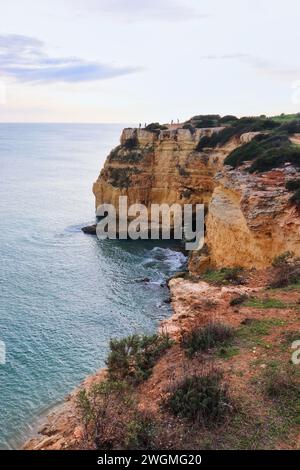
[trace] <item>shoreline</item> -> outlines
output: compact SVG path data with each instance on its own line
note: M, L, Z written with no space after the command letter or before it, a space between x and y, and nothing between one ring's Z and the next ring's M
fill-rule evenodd
M88 389L96 383L105 379L106 373L106 368L102 367L95 372L89 375L72 391L60 402L50 407L46 411L36 418L32 424L30 435L23 440L19 440L19 449L24 450L76 450L76 445L79 444L82 434L81 426L78 419L76 407L76 401L79 391L84 388ZM177 324L176 313L172 304L172 292L170 284L172 279L176 279L177 272L165 281L170 293L171 315L160 321L155 330L157 333L168 332L172 337L172 330L176 330L176 322Z

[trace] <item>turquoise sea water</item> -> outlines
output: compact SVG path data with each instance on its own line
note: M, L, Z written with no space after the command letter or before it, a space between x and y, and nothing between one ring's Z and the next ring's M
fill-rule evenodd
M79 228L94 221L94 201L91 188L110 149L117 145L122 125L0 124L0 257L1 261L0 282L0 340L5 342L7 350L7 363L0 366L0 449L17 447L28 433L37 416L61 400L87 375L103 366L110 337L119 337L135 332L153 332L160 320L170 314L170 306L163 301L168 297L167 288L160 286L166 278L183 266L184 256L169 245L150 242L136 242L100 241L95 237L84 235ZM135 282L146 277L151 278L149 283Z

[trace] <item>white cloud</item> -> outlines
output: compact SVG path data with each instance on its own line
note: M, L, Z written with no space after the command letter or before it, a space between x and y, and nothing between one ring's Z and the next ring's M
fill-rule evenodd
M0 35L0 72L3 76L12 77L19 81L28 82L78 82L100 80L116 77L136 72L140 69L136 67L116 67L111 65L94 62L89 61L75 57L50 57L45 51L45 44L38 39L20 35Z

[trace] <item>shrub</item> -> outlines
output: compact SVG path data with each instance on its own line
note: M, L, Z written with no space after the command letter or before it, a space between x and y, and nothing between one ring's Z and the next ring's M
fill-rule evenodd
M284 326L285 322L281 320L274 318L258 320L260 319L252 319L246 318L242 323L242 325L237 332L237 334L240 338L256 342L258 340L263 336L269 335L272 329L271 328Z
M110 379L119 381L122 380L137 384L145 380L151 375L152 369L157 361L161 356L172 344L172 340L166 335L157 335L149 336L134 335L121 339L114 339L110 341L110 352L106 362Z
M254 137L250 142L243 145L237 148L230 153L226 158L224 162L226 164L236 167L243 163L245 161L253 160L263 155L266 150L289 145L289 141L287 136L271 136L268 134L259 134Z
M294 257L293 253L288 251L288 252L283 253L275 258L272 263L273 267L275 267L275 273L273 274L273 278L269 286L269 287L274 288L279 288L286 287L292 284L297 284L300 280L300 260Z
M296 398L300 399L300 393L299 384L297 384L297 375L294 367L290 365L284 368L276 363L270 363L265 372L265 390L269 397L276 399L285 399L292 400Z
M236 116L232 115L226 115L222 117L221 117L219 121L220 124L225 124L226 122L226 124L238 121L238 118Z
M128 167L124 167L122 168L109 168L107 177L111 185L115 187L124 188L128 188L130 185L132 176L139 173L141 171L136 168Z
M229 342L234 336L234 330L229 326L219 323L211 323L201 328L195 329L185 334L182 339L182 344L188 356L191 357L197 352L201 351L202 352L207 351L217 346L219 346Z
M230 302L230 306L237 306L243 304L248 298L249 297L245 294L237 297L234 297Z
M210 114L208 115L198 115L193 117L186 123L184 124L190 124L195 127L198 128L208 128L215 127L219 126L220 115Z
M203 279L208 282L211 282L217 285L225 285L230 283L237 284L242 284L244 281L242 277L243 269L239 267L232 268L223 268L219 270L209 270L205 272L202 276Z
M274 168L282 166L285 163L289 163L293 164L298 167L300 166L300 149L293 145L289 145L281 148L272 148L267 150L259 157L255 159L251 166L249 170L250 173L257 171L259 172L268 171Z
M205 135L200 140L196 148L196 151L201 152L205 147L209 147L210 145L211 139L210 137Z
M294 179L296 180L291 180L287 182L285 186L288 191L295 191L299 189L300 189L300 179Z
M289 425L293 424L298 426L300 423L300 378L299 372L297 368L291 364L286 364L282 365L274 361L269 363L263 377L263 383L265 391L268 397L272 399L278 410L278 414L285 417Z
M249 298L244 304L245 307L260 308L260 309L279 308L279 309L286 308L289 306L280 300L271 298L263 298L261 299L253 297L254 298Z
M126 149L130 150L136 148L138 145L138 141L136 137L132 137L134 138L129 138L125 140L124 144L123 144Z
M146 126L145 129L148 131L165 130L169 128L168 127L164 125L159 124L161 123L155 122L157 123L152 123Z
M290 202L294 204L298 207L300 207L300 189L298 189L293 195L290 199Z
M154 432L154 424L150 417L137 409L136 399L131 388L126 383L105 381L95 386L90 390L81 390L78 395L77 402L84 428L84 438L83 447L90 449L107 450L120 449L151 449Z
M279 127L279 131L283 131L289 133L287 134L291 134L300 133L300 120L298 119L296 119L289 122L284 123Z
M248 132L265 131L274 129L280 126L280 123L275 122L271 119L265 119L254 117L245 117L233 122L231 126L225 128L218 133L213 134L210 139L208 147L213 147L225 145L228 141L234 137L239 137L243 134Z
M208 424L220 422L228 411L230 407L230 401L228 395L227 387L222 384L222 373L218 371L211 371L205 375L199 376L192 376L184 379L174 387L166 403L167 406L174 415L190 420L199 424Z

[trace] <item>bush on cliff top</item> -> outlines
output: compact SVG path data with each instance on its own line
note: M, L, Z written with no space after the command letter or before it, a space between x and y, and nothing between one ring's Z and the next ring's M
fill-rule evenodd
M214 148L219 145L220 146L225 145L228 141L234 137L239 137L244 133L260 131L269 131L278 127L280 127L280 123L278 123L268 118L243 117L233 122L230 126L226 127L219 132L214 134L210 137L208 142L206 146Z
M219 323L211 323L206 326L194 329L183 336L182 341L182 345L186 352L187 356L193 357L195 353L208 351L208 350L227 343L234 337L234 330L230 326Z
M150 336L144 335L134 335L121 339L112 339L110 342L110 352L106 362L110 379L116 381L125 380L131 383L137 384L145 380L149 377L156 362L161 356L172 344L172 340L166 335L155 335Z
M199 424L210 424L220 422L227 413L230 408L230 402L227 388L222 382L222 372L212 370L205 374L200 376L192 376L184 379L174 386L169 397L166 402L167 408L175 415L190 420Z
M269 134L261 134L254 137L252 141L237 148L228 155L224 162L227 165L233 166L235 168L237 167L246 161L253 161L249 169L251 173L258 171L259 172L271 170L273 168L279 167L288 162L300 167L300 147L291 143L287 131L283 132L280 128Z
M168 127L164 125L159 124L161 123L155 122L157 123L151 123L145 127L145 130L150 131L164 130L168 129Z
M82 448L87 449L108 450L121 449L151 449L153 445L153 441L155 433L155 423L146 412L140 411L137 406L137 400L133 389L123 382L115 382L105 381L96 385L90 390L81 390L78 395L77 404L80 413L83 426L83 437Z
M129 150L136 148L138 145L138 141L136 137L134 137L126 139L124 143L124 147Z

